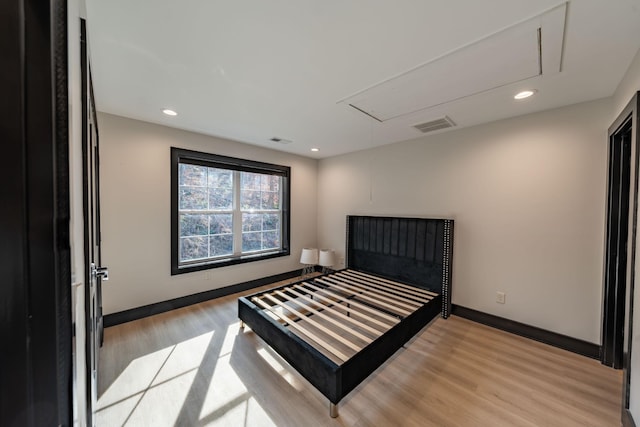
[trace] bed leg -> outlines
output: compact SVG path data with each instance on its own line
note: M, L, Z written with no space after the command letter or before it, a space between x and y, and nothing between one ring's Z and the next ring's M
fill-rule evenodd
M240 320L239 329L241 331L243 331L245 326L244 321Z
M329 404L329 413L331 418L335 418L338 417L338 405L331 402Z

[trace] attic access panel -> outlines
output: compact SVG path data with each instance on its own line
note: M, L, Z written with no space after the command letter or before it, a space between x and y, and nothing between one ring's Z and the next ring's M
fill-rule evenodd
M520 81L546 74L556 73L560 71L565 20L566 2L555 8L502 30L480 40L469 44L346 98L340 101L382 122Z

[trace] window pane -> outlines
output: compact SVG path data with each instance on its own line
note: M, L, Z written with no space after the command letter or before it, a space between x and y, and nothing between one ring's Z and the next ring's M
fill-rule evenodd
M269 231L263 233L263 249L276 249L280 247L279 231Z
M263 217L263 230L279 230L280 228L280 224L279 215L275 214L264 214Z
M243 232L254 231L262 231L262 220L263 214L253 214L243 213L242 218L242 228Z
M225 235L210 236L209 240L210 248L210 256L215 256L232 255L233 251L233 236L229 234Z
M246 190L241 190L241 209L246 210L255 209L259 210L261 207L261 198L260 200L261 195L260 191Z
M208 237L188 237L186 238L180 238L180 261L186 261L209 257L208 256Z
M264 191L279 192L280 183L281 177L274 175L262 175L261 188Z
M280 194L281 177L273 175L261 174L242 172L241 177L242 186L241 187L241 199L240 204L242 210L277 210L281 209Z
M210 221L210 234L214 235L217 234L231 234L233 231L233 223L232 214L217 214L213 215L209 215Z
M275 210L279 209L279 193L271 192L263 192L261 198L262 196L262 210Z
M211 188L219 188L232 189L233 185L233 172L229 170L214 168L208 168L208 186Z
M207 235L209 231L208 217L206 215L188 214L180 214L180 237L193 236L198 236Z
M233 192L231 189L213 188L209 188L209 209L217 209L228 210L233 208Z
M181 187L179 190L179 209L195 209L193 210L207 209L208 203L208 196L206 186L205 188L195 187Z
M241 172L241 189L246 190L261 190L261 180L262 174L253 173L245 172Z
M274 249L280 249L280 235L279 231L268 231L266 232L251 232L243 233L243 252L247 252Z
M262 249L261 238L262 233L258 232L250 232L246 233L243 233L242 238L242 252L246 252L257 251Z
M185 164L179 164L179 186L200 186L205 187L207 184L207 167Z

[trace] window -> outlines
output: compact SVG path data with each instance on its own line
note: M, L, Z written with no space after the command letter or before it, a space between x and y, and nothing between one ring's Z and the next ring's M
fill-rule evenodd
M290 167L282 166L215 155L180 149L171 148L171 189L172 275L279 256L289 255L289 211Z

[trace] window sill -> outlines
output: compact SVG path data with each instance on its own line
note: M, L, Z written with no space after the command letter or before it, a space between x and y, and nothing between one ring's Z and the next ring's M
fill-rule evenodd
M250 255L244 255L236 257L204 262L178 266L177 269L172 267L171 275L175 275L210 269L224 267L233 265L270 259L290 255L290 250L285 250L266 252Z

